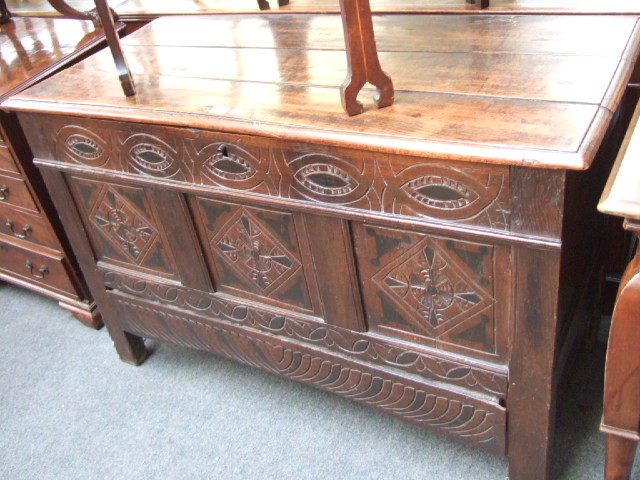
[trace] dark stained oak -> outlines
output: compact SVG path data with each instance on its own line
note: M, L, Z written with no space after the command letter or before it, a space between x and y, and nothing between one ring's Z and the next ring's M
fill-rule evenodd
M51 297L85 324L98 329L102 324L100 315L88 290L39 173L32 164L32 156L15 115L1 111L0 173L0 278ZM0 99L4 100L38 82L100 47L104 41L104 33L87 21L52 19L16 18L0 27Z
M381 110L371 105L372 88L359 95L366 111L352 118L342 111L338 93L347 61L339 15L225 15L160 18L122 41L137 86L136 96L123 96L109 52L102 52L2 104L18 114L79 261L121 358L136 365L146 358L143 337L200 349L344 396L463 443L508 457L511 480L548 479L559 384L565 364L586 325L582 312L593 313L597 273L601 271L601 219L595 208L625 125L619 113L640 47L637 18L618 16L373 15L380 60L396 85L395 104Z
M606 435L605 480L629 480L637 446L640 439L640 355L637 350L640 336L640 250L636 250L635 255L622 276L612 318L605 369L604 405L601 429ZM638 124L640 118L640 106L637 106L626 136L598 207L601 212L625 218L625 227L636 235L640 235L640 131Z

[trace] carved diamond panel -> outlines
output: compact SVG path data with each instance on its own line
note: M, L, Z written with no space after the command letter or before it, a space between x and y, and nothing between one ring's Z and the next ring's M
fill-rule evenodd
M269 234L266 228L245 209L241 208L220 233L211 242L211 247L218 250L225 260L227 264L243 277L253 283L262 294L266 294L278 288L289 279L300 266L300 263L290 251L273 236Z
M407 312L409 318L417 323L417 327L426 329L435 338L441 333L465 321L470 317L490 307L495 301L488 291L470 279L467 273L432 242L425 238L417 247L398 257L379 271L373 279L390 298L397 307Z
M113 183L109 184L98 180L69 175L68 182L76 204L80 210L87 236L91 243L94 254L100 263L159 277L178 280L176 261L151 196L141 187L126 186Z
M359 273L368 326L372 331L421 343L434 347L469 353L475 351L485 355L498 355L505 351L505 337L501 332L508 328L504 321L504 302L498 302L498 296L509 294L501 285L508 285L508 272L497 272L495 265L503 265L504 255L509 252L493 246L370 225L353 224L353 229ZM495 279L496 275L504 278L502 282Z
M304 223L294 214L256 207L243 206L201 197L194 197L193 204L196 224L207 246L204 250L210 267L216 290L231 295L249 299L254 301L313 315L319 315L316 282L313 274L307 275L302 262L303 255L309 255Z
M158 232L131 203L112 189L107 186L102 192L90 216L91 221L111 244L136 264L140 264L151 247L157 242Z

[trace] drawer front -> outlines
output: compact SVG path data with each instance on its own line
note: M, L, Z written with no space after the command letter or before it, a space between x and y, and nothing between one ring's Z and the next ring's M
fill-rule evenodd
M7 242L0 240L0 271L13 277L18 278L29 283L41 286L53 291L68 294L75 295L75 290L71 283L66 270L63 259L59 256L54 257L36 253Z
M10 172L19 173L19 170L15 162L11 153L8 148L4 144L4 142L0 142L0 170L2 170Z
M34 212L38 212L39 211L27 186L26 182L22 179L0 174L0 205L8 205L25 209Z
M36 158L180 183L201 186L228 194L286 199L327 211L337 209L358 214L409 218L415 221L464 224L491 230L508 231L510 226L509 211L510 195L509 168L500 165L456 164L434 160L409 158L377 153L331 148L307 144L181 128L147 126L109 121L86 120L69 117L35 116L23 117L25 128L38 128L43 135L34 139L32 146Z
M0 204L0 237L5 236L18 239L56 249L60 248L57 238L48 221L40 215L30 213L18 210L9 205L4 205Z

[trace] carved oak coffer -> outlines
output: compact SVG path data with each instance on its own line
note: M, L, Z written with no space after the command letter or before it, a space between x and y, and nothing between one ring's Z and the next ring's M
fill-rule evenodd
M308 145L196 130L35 115L23 118L25 127L42 135L34 144L38 161L54 161L65 174L65 185L81 221L111 306L127 332L212 350L231 358L325 388L494 452L505 453L506 356L508 347L511 250L488 239L461 239L448 233L428 234L419 227L438 221L455 226L469 224L481 231L509 231L509 169L501 166L454 165L422 160L406 167L402 158L320 147L311 152Z
M339 16L283 15L260 17L161 18L122 41L139 89L135 98L123 97L108 54L99 54L3 105L16 111L121 359L136 364L145 359L144 337L206 350L346 397L447 436L508 457L512 480L547 478L558 381L577 337L589 325L580 312L593 313L601 240L595 204L616 146L616 129L626 116L618 109L640 45L636 19L588 17L394 16L377 18L378 50L397 87L395 105L348 118L337 101L334 68L344 57ZM588 31L606 31L595 46ZM214 62L214 52L229 62Z

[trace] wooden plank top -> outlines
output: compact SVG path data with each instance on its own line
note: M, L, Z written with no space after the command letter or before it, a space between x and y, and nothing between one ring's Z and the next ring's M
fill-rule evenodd
M76 56L104 41L103 29L96 29L91 22L65 19L15 18L10 22L0 26L0 101L25 88L50 74L52 70Z
M48 112L217 130L385 152L450 159L556 168L587 169L618 104L640 49L640 29L636 18L621 16L568 16L384 15L373 18L382 65L396 85L396 103L380 111L372 105L372 90L360 94L367 110L361 116L347 117L341 108L338 89L347 70L339 15L215 16L161 18L126 38L123 44L139 93L130 99L123 96L109 52L102 52L4 103L7 109Z
M599 204L598 209L605 213L633 220L640 221L640 102L636 108L629 127Z
M216 13L254 13L258 11L257 0L110 0L109 5L115 9L123 20L147 20L168 15L198 15ZM547 14L640 14L640 3L636 0L610 0L606 1L586 0L491 0L490 6L480 13L499 14L528 13ZM372 11L376 13L418 13L422 12L435 13L459 13L478 12L475 6L468 4L463 0L370 0ZM339 0L291 0L288 6L278 7L277 0L271 0L271 8L268 14L291 13L339 13ZM53 15L57 14L46 0L7 0L8 7L15 15ZM92 0L69 0L67 3L80 10L88 10L94 8Z

